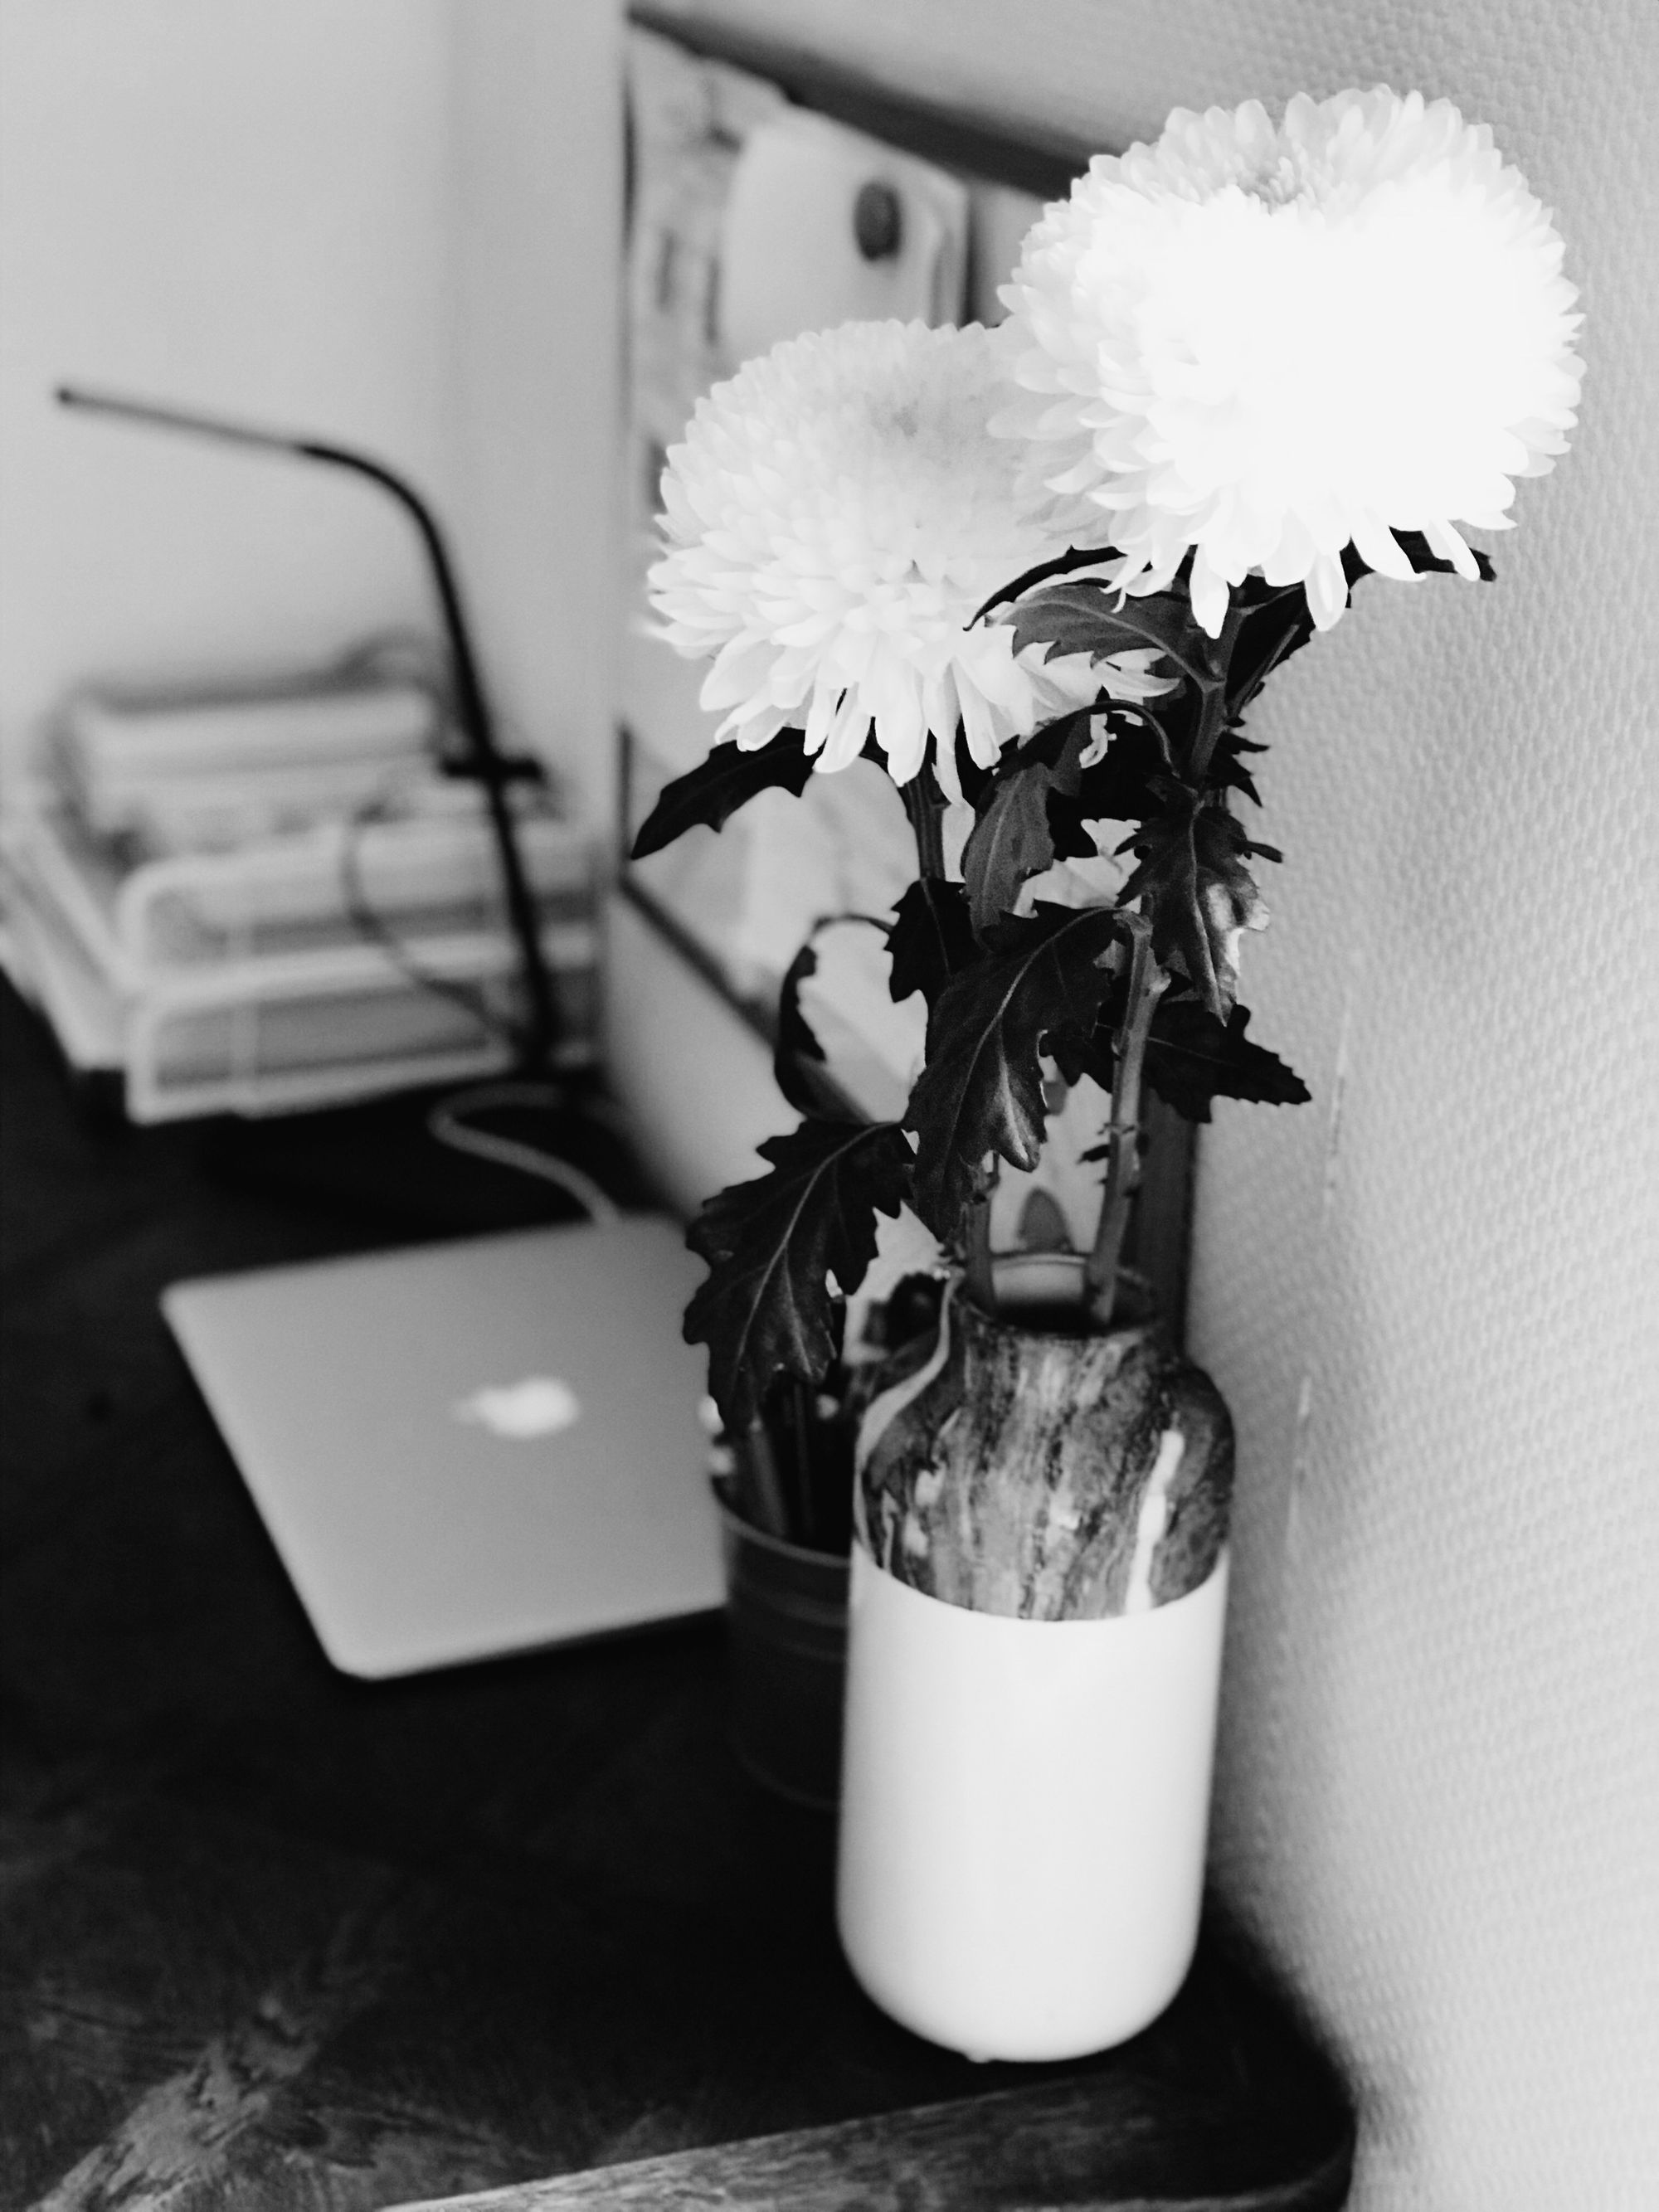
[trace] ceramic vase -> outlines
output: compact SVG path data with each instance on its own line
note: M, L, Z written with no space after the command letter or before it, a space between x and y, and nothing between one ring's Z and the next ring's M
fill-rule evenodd
M1081 1262L1054 1255L1032 1280L1005 1268L994 1316L949 1285L934 1337L899 1354L866 1413L859 1441L837 1884L837 1922L848 1962L869 1996L908 2028L975 2058L1056 2060L1121 2042L1158 2015L1181 1985L1195 1942L1201 1892L1225 1594L1232 1431L1215 1388L1152 1327L1095 1333L1081 1322Z

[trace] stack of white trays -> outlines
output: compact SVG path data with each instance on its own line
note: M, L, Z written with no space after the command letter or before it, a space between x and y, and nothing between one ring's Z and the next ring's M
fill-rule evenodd
M512 1025L522 1007L521 955L505 920L498 851L477 787L441 777L426 757L385 764L374 803L296 827L242 821L242 838L219 849L163 852L130 829L90 828L87 792L62 774L0 817L0 889L4 897L7 963L18 983L47 1013L71 1064L82 1071L119 1070L131 1118L145 1122L225 1111L257 1115L346 1102L390 1091L489 1075L510 1064ZM586 1065L595 1054L598 958L593 851L588 837L532 799L516 804L518 835L560 1017L559 1064ZM228 787L219 793L221 836L235 795Z

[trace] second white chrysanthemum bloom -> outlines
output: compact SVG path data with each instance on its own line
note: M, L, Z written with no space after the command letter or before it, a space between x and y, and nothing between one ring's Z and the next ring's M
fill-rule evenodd
M970 623L982 602L1064 544L1017 502L1018 453L988 431L989 416L1009 397L1005 356L987 331L889 323L849 325L784 342L703 397L662 479L667 552L649 571L650 596L669 642L684 654L714 656L701 702L726 714L717 735L755 749L787 726L800 726L821 770L841 769L859 755L872 727L895 782L908 783L924 764L931 737L940 782L954 795L958 721L974 760L988 767L1004 744L1104 691L1122 699L1151 697L1170 685L1146 672L1154 654L1132 652L1093 667L1083 655L1043 661L1039 647L1016 654L1006 625Z
M1547 471L1573 423L1583 367L1571 349L1576 291L1561 276L1562 240L1523 179L1450 103L1377 88L1316 101L1298 94L1276 129L1261 104L1172 113L1158 143L1103 158L1032 229L1007 301L1025 399L1000 416L998 428L1026 444L1025 487L1036 514L1082 544L1114 545L1125 557L1113 579L1136 593L1164 588L1192 549L1191 605L1207 633L1219 634L1231 586L1257 570L1271 583L1304 583L1315 623L1329 628L1346 604L1340 551L1350 542L1373 568L1403 578L1412 572L1390 529L1420 531L1433 550L1473 578L1477 564L1455 526L1507 528L1515 477Z

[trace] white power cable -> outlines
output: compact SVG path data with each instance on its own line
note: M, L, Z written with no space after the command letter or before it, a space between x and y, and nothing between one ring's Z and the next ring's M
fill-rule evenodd
M531 1144L472 1127L462 1116L464 1113L516 1106L556 1108L566 1103L559 1086L521 1081L505 1081L473 1088L437 1103L429 1111L426 1126L434 1139L461 1152L552 1182L578 1201L596 1224L605 1225L621 1219L621 1211L592 1177L574 1165Z

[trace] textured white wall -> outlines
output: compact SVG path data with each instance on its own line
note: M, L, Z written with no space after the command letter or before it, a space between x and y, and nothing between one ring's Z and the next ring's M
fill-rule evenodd
M1195 0L1179 8L1088 0L725 0L702 12L807 42L897 83L1116 143L1155 134L1168 107L1385 81L1452 97L1486 121L1559 219L1586 310L1589 376L1577 447L1551 479L1522 487L1495 586L1367 585L1345 622L1283 674L1261 713L1268 835L1289 856L1267 884L1275 926L1247 947L1246 990L1260 1032L1302 1068L1316 1101L1303 1109L1224 1109L1203 1151L1197 1229L1194 1336L1235 1407L1243 1446L1237 1563L1214 1851L1223 1890L1285 1967L1340 2052L1362 2096L1361 2212L1643 2212L1659 2200L1659 1494L1650 862L1656 466L1653 114L1659 110L1659 18L1635 2Z

